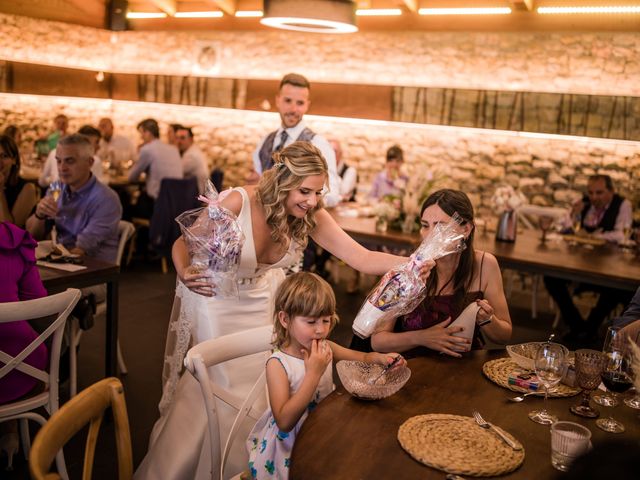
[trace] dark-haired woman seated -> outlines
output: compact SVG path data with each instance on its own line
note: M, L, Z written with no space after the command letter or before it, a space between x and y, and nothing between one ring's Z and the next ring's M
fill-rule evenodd
M400 318L372 336L372 346L374 350L384 352L405 352L418 353L426 348L457 357L471 348L483 348L483 337L497 343L505 343L509 341L512 331L511 321L503 288L501 273L496 259L492 254L474 249L473 244L475 230L473 206L465 193L456 190L444 189L431 194L422 205L421 216L421 234L424 238L436 224L450 222L455 212L462 218L466 237L466 248L461 253L449 255L438 260L427 281L427 295L424 301L412 312ZM473 342L453 334L462 331L462 327L448 325L473 301L479 305Z
M36 185L26 182L19 177L20 165L20 156L18 148L13 139L7 135L0 135L0 221L5 221L10 222L24 229L26 220L30 215L36 204L38 199Z

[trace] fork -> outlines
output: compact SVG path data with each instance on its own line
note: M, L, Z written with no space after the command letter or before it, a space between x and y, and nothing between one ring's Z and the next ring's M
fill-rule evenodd
M514 450L522 450L522 446L513 441L493 425L485 420L478 411L473 411L473 416L477 424L481 427L487 429L491 429L499 435L502 440Z

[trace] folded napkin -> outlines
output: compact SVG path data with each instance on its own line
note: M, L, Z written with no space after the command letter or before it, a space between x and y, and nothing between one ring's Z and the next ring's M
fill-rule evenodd
M464 331L452 334L455 336L466 338L470 341L473 339L476 325L476 317L480 307L476 302L471 302L449 326L456 326L463 327Z
M83 265L79 265L68 263L56 263L39 260L35 263L39 266L72 272L82 270L88 268Z

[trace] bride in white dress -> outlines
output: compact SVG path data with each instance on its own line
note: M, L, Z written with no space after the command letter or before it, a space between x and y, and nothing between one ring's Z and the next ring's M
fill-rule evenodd
M179 277L168 335L163 382L163 395L159 406L161 415L152 431L148 452L134 476L137 480L211 479L211 463L206 411L197 381L188 372L180 376L184 355L190 346L212 338L272 323L272 298L284 275L284 268L297 262L306 244L309 235L321 246L355 269L367 274L380 275L407 259L365 249L348 236L322 207L322 192L327 180L327 165L320 152L308 142L295 142L281 151L274 153L274 167L265 173L256 187L235 188L221 203L236 214L245 238L241 254L238 278L239 299L217 298L209 279L204 274L188 274L189 258L184 241L180 238L174 245L173 260ZM266 354L259 354L227 362L212 369L211 374L215 382L244 398L264 366ZM248 420L238 434L230 455L226 471L233 474L247 469L248 456L243 443L254 425ZM226 439L236 413L221 401L216 403L222 439ZM431 263L422 270L426 276L431 267ZM266 396L260 400L266 410Z

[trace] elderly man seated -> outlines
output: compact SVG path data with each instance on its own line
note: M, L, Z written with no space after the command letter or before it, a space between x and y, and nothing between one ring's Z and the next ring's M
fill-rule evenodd
M582 199L574 204L570 215L579 219L575 226L593 236L615 243L624 240L624 229L632 225L632 210L630 201L615 193L612 179L607 175L593 175L588 179L587 194ZM607 315L619 304L627 304L631 297L630 293L611 288L587 284L578 284L576 291L592 291L599 294L596 305L592 308L587 318L583 319L575 304L569 291L569 281L545 275L544 282L549 293L556 303L565 322L570 330L564 340L579 345L595 341L598 328ZM570 229L571 219L567 217L565 226Z

